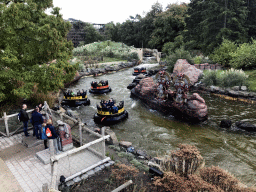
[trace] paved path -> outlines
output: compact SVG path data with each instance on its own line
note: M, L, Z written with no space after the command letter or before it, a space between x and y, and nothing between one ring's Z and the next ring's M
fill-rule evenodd
M4 137L0 137L0 166L1 170L0 175L1 182L0 187L0 192L11 191L37 192L42 191L42 185L47 182L50 186L51 174L51 169L50 164L44 164L36 157L36 153L44 150L44 145L41 144L30 148L28 148L22 144L23 134L19 134L13 136L9 138ZM101 159L96 155L87 150L83 152L85 153L80 152L73 156L64 158L60 160L58 170L60 174L66 177L70 176L75 173L87 167L92 165Z

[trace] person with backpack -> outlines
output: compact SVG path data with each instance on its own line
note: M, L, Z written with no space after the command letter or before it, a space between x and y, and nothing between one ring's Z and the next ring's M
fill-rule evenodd
M42 126L41 139L44 140L44 145L46 150L48 148L47 143L47 138L48 140L46 133L46 128L45 130L46 124L47 123L43 123Z
M45 129L47 138L49 139L53 139L53 142L55 150L55 154L59 153L58 152L58 146L57 139L58 135L56 131L54 126L52 124L52 120L50 119L48 119L46 123Z
M27 132L28 124L29 116L27 112L26 113L27 106L28 105L24 104L23 103L22 108L19 113L18 115L20 123L22 120L23 124L24 128L23 126L25 136L28 137L29 135L28 130Z

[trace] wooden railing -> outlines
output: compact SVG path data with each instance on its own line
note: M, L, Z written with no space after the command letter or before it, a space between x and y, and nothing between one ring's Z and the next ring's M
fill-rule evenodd
M1 118L0 119L1 120L3 120L4 121L6 133L4 133L0 131L0 135L1 134L4 136L9 137L13 135L18 131L23 128L23 125L18 127L18 128L14 130L16 131L11 132L9 131L8 120L12 117L18 116L18 113L13 114L9 115L6 114L6 112L4 112L4 116ZM27 113L31 113L33 110L32 108L31 110L27 110ZM28 129L31 128L30 126Z
M105 130L104 126L101 130L101 134L95 132L86 127L79 119L75 119L59 111L55 111L49 108L48 104L45 101L44 105L45 111L50 113L49 114L53 119L57 120L57 118L55 118L55 114L59 116L61 120L65 122L65 118L71 120L77 124L79 125L79 136L80 146L79 148L75 148L57 155L53 154L49 154L51 155L50 159L51 167L51 181L50 188L53 189L57 189L58 166L58 162L63 158L72 156L79 152L83 151L88 150L101 157L102 160L101 160L94 164L66 178L65 181L66 182L102 164L112 159L108 158L110 157L106 157L105 152L105 140L111 137L108 135L105 136ZM82 130L89 132L93 135L98 137L98 139L83 145ZM101 143L101 153L92 148L91 146ZM48 147L53 148L53 144L51 139ZM52 150L50 149L50 151L54 151Z

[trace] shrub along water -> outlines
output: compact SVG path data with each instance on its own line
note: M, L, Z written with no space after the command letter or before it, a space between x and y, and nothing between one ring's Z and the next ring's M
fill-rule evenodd
M73 50L73 55L76 56L86 56L88 57L83 57L84 59L88 58L90 59L94 57L101 57L116 58L120 60L127 60L138 59L138 57L137 52L135 52L131 51L135 49L135 48L131 46L128 46L122 43L119 43L111 41L105 41L101 42L96 42L82 46L78 47Z
M216 71L208 70L204 71L204 77L202 81L204 83L208 86L214 85L224 87L242 86L244 85L248 86L248 80L247 82L248 76L242 69L238 70L231 68L231 69L223 71L217 70Z

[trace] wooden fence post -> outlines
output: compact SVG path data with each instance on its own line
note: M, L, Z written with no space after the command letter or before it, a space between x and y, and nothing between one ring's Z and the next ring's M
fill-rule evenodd
M4 120L5 122L6 134L8 138L10 136L9 132L8 123L8 118L6 114L6 112L4 112Z
M54 161L52 162L51 163L51 183L50 187L51 189L55 189L56 191L57 187L57 184L58 170L57 171L58 167L58 161Z
M83 144L82 135L82 124L79 120L79 128L80 142L80 146L84 145Z
M55 151L53 143L53 139L48 139L49 141L49 148L50 154L50 158L55 155L54 149Z
M102 142L102 157L104 160L105 156L105 139L103 139ZM104 138L105 134L105 127L102 127L101 130L102 137Z
M42 192L49 192L48 184L46 183L44 183L42 187Z

